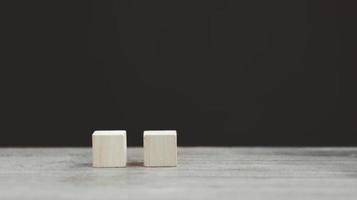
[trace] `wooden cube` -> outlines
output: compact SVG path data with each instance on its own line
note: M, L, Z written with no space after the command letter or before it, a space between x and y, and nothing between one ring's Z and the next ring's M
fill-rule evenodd
M160 131L144 131L144 166L151 167L162 167L177 166L177 136L176 131L172 130L165 130Z
M93 167L125 167L127 159L127 146L126 131L116 130L110 131L107 130L103 131L95 131L92 136L92 143L93 163Z

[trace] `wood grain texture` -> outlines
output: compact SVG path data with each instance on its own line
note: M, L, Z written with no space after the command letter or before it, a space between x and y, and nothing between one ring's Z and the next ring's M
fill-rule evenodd
M178 166L167 168L148 168L143 166L143 148L128 148L128 164L126 168L92 168L91 148L0 148L0 200L28 200L32 199L41 200L60 200L75 199L79 200L104 199L116 199L182 200L182 198L196 200L236 199L253 200L261 199L268 200L334 200L338 199L349 200L357 200L357 148L210 148L178 148Z
M173 167L177 165L177 136L176 131L144 131L144 166L151 167Z
M93 163L93 167L125 167L127 159L127 146L126 131L95 131L92 136L92 145Z

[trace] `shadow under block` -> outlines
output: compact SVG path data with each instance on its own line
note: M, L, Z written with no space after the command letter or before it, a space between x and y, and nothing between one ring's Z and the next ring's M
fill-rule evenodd
M177 166L177 136L176 131L144 131L144 166L151 167L170 167Z
M127 146L126 131L95 131L92 135L92 143L93 163L93 167L125 167L127 159Z

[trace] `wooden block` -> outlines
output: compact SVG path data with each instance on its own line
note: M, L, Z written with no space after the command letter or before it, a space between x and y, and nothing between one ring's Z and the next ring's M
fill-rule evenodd
M95 131L92 136L92 143L93 163L93 167L125 167L127 158L127 146L126 131L110 131L104 130L106 131Z
M144 166L151 167L162 167L177 166L177 136L176 131L172 130L160 131L144 131Z

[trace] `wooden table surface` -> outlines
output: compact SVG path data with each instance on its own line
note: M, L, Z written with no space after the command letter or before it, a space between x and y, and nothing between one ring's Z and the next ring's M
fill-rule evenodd
M227 148L197 147L195 148L179 148L178 159L179 166L171 168L146 168L142 166L143 154L142 148L128 148L128 155L129 162L127 168L91 168L91 148L0 148L0 199L34 199L38 200L45 199L86 199L181 199L275 199L335 199L357 199L357 148Z

